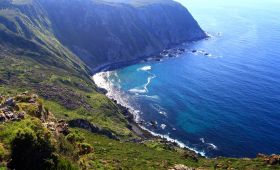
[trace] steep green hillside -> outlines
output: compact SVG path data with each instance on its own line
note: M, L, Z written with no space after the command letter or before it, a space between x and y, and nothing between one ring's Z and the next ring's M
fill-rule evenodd
M127 121L121 112L119 107L97 91L96 87L92 81L85 65L55 38L49 19L39 3L35 1L24 1L17 1L13 3L8 3L8 1L1 1L0 20L1 29L0 36L0 79L1 93L5 93L17 91L34 91L44 98L51 107L56 108L55 112L60 114L59 117L65 117L70 120L76 118L86 118L90 121L94 120L96 124L109 129L121 136L131 135L127 127Z
M157 28L168 23L164 21L158 23L153 21L169 18L168 14L162 18L150 17L151 21L140 21L139 17L144 18L151 15L155 7L157 12L167 9L171 5L170 12L174 11L177 4L170 1L156 0L152 1L140 0L120 3L119 1L108 0L104 1L74 0L65 1L61 0L0 0L0 170L9 167L13 169L167 169L173 167L177 164L182 164L191 167L200 167L206 169L223 169L227 168L244 169L277 169L278 165L268 165L267 159L272 160L272 158L244 159L230 159L226 158L214 159L207 159L199 157L189 150L182 149L161 139L153 138L134 123L126 110L107 98L95 85L90 78L91 74L89 70L96 66L111 61L119 61L120 55L112 58L105 57L109 54L119 53L121 49L126 54L136 57L142 55L133 53L135 50L139 52L146 48L143 44L153 44L149 48L156 51L167 46L171 42L176 44L189 38L178 39L178 34L172 41L173 33L178 31L173 27L166 27L158 32L151 32L146 29L152 27ZM195 34L190 33L198 26L196 25L188 30L185 35L191 39L196 38ZM117 25L110 30L101 30L113 25ZM202 35L202 29L197 29L198 37ZM114 48L115 43L121 40L122 44ZM125 44L130 44L129 50L123 48ZM180 7L181 11L186 15L186 10ZM128 18L124 17L127 13L131 13ZM105 17L92 17L98 14ZM135 8L139 10L136 18ZM113 33L118 36L107 36ZM90 54L80 56L74 54ZM90 58L93 54L98 58ZM179 31L184 27L178 26ZM156 23L156 25L149 25L149 23ZM124 28L120 25L129 25ZM95 8L91 5L99 5ZM66 13L60 16L60 12ZM116 22L120 19L124 22ZM72 48L76 45L80 48ZM92 11L87 8L93 7ZM98 27L104 23L103 27ZM122 30L126 33L118 32ZM108 12L109 8L112 13Z
M149 1L145 0L130 1L116 0L59 0L41 0L53 24L58 39L82 59L90 68L94 70L96 66L108 63L133 60L139 58L157 54L164 49L184 42L201 39L206 37L206 35L188 11L180 4L171 0L153 0Z
M96 133L92 133L86 130L77 128L69 128L65 120L57 119L56 114L46 107L45 103L36 95L25 92L18 95L1 95L0 98L0 131L0 169L5 169L6 166L10 168L19 169L66 169L129 169L174 169L191 167L199 169L275 169L280 167L276 165L269 165L273 159L265 156L254 159L232 159L228 158L208 159L199 157L190 151L179 148L173 144L160 139L151 139L143 141L133 142L111 139L107 136Z

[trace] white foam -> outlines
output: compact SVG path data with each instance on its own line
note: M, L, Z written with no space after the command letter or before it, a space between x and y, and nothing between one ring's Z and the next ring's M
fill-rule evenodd
M166 126L165 124L161 124L160 126L163 130L167 127Z
M114 74L116 74L111 71L106 71L108 72L102 72L98 73L93 76L93 79L95 83L98 87L103 88L107 90L107 92L106 96L117 101L117 103L127 108L128 108L129 112L131 112L133 115L136 122L139 122L140 120L140 115L139 117L140 111L141 110L136 109L130 105L131 98L123 93L118 87L115 87L113 83L109 80L110 75Z
M218 150L218 147L212 143L206 143L210 146L209 147L215 150Z
M144 93L148 92L144 89L141 89L137 87L129 90L128 91L132 93L138 93L136 94L140 93Z
M152 96L148 95L140 95L138 94L139 97L143 97L151 99L155 101L160 99L159 96L155 95L150 95Z
M165 139L170 142L174 142L174 143L178 144L178 146L182 148L186 148L193 151L198 154L203 155L201 156L205 156L205 152L201 151L197 151L196 149L189 147L180 141L176 139L174 139L170 137L168 136L170 135L164 135L153 132L142 126L140 126L141 128L149 132L154 136L160 137Z
M202 143L206 143L205 142L204 138L200 138L200 140Z
M147 71L152 69L152 67L148 65L149 66L147 66L142 67L136 70L140 71Z
M132 99L130 98L122 92L117 88L114 85L109 79L110 75L117 73L112 71L106 71L108 72L103 72L97 73L92 77L95 83L98 87L103 88L107 90L107 92L106 96L117 101L117 103L127 108L128 108L129 112L133 114L134 118L134 119L138 124L141 120L140 117L141 111L132 106L132 104L130 103ZM180 141L176 139L172 139L169 135L163 135L153 132L149 130L143 126L139 125L141 128L151 133L152 135L160 137L165 139L168 141L177 143L179 147L186 148L187 148L203 156L205 156L205 152L198 151L194 148L189 147ZM144 90L148 86L152 78L150 78L146 84ZM174 127L173 130L177 130Z
M146 82L142 87L136 87L129 90L127 91L134 93L148 93L148 87L151 82L152 79L156 78L156 76L152 74L152 76L149 76L147 80L147 84Z
M153 109L154 109L160 114L166 117L167 117L167 113L164 108L157 104L153 104L155 105L152 105Z

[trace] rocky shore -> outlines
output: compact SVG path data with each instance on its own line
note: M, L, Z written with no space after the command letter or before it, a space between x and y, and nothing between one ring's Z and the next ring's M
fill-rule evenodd
M191 49L187 49L183 47L173 47L173 48L162 50L161 52L157 52L156 54L148 56L139 57L139 58L127 61L111 62L105 63L96 67L92 69L92 73L93 75L99 72L111 71L131 65L139 63L151 62L155 61L161 61L164 59L170 58L174 58L179 56L187 52L191 53L196 54L207 56L211 56L211 54L203 50Z
M112 63L108 63L101 65L97 67L93 70L93 75L102 72L110 71L122 68L131 65L139 63L154 62L159 62L165 59L173 58L178 57L185 53L191 53L195 55L210 56L212 55L204 50L192 49L188 49L184 47L184 43L180 45L174 46L172 48L163 50L162 51L150 56L146 56L136 59L129 61L118 62ZM139 122L136 122L134 118L135 115L128 110L130 109L118 103L118 101L114 99L110 98L113 102L117 104L122 110L123 113L129 122L129 129L130 129L135 133L143 139L140 140L136 142L138 142L154 138L155 139L159 139L167 143L177 147L181 147L180 146L176 141L177 140L168 140L164 137L160 135L156 135L147 130L141 126L143 123L143 121ZM106 89L98 87L98 91L106 95L108 92ZM158 126L156 121L152 121L148 123L153 127L156 128ZM190 151L194 153L198 156L202 156L201 154L195 151L185 147L185 149ZM210 36L206 36L207 39Z

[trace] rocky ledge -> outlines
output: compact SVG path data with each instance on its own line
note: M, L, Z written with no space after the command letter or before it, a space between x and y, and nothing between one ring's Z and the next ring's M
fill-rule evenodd
M20 121L28 117L35 117L41 120L43 125L48 129L53 132L58 134L62 133L66 135L69 133L68 124L66 121L62 120L57 121L53 115L48 109L43 106L42 102L36 94L31 94L27 92L25 92L21 94L14 97L0 95L0 123L6 123L12 121Z
M272 165L280 165L280 155L274 155L276 154L270 155L258 154L257 157L258 158L262 160L267 164Z

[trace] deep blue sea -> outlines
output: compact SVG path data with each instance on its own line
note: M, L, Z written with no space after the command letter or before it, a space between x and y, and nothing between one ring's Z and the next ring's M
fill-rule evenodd
M165 59L159 62L153 61L137 64L113 71L98 74L94 78L97 83L109 91L108 95L129 108L136 115L136 119L146 128L155 133L164 135L169 138L175 139L179 142L209 157L221 156L240 157L255 157L258 152L267 154L280 153L280 19L280 0L250 0L246 1L236 0L181 0L204 30L211 35L210 39L181 45L188 51L175 58ZM195 53L191 53L193 49L199 50ZM205 56L205 51L211 55Z

